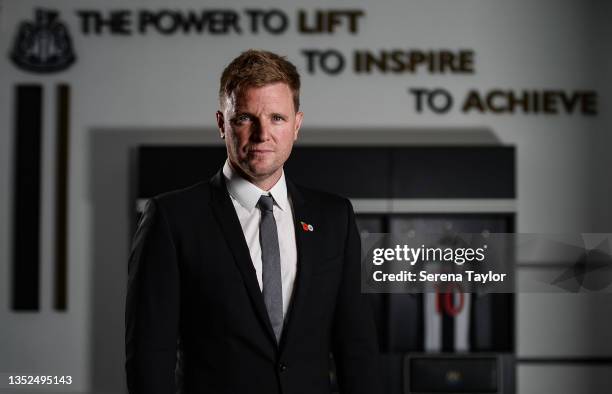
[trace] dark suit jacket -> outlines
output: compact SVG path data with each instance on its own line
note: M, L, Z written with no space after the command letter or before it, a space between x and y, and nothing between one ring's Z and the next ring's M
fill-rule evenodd
M289 194L293 203L298 260L298 268L292 298L280 342L276 343L242 229L227 191L223 175L220 171L210 182L202 182L185 189L152 198L138 224L130 257L126 317L126 368L128 387L131 394L170 394L179 389L188 394L214 394L218 393L307 394L329 393L329 352L334 354L341 394L379 394L378 348L373 320L368 300L360 291L360 240L349 200L329 194L299 187L287 181ZM314 231L305 231L299 221L314 225Z

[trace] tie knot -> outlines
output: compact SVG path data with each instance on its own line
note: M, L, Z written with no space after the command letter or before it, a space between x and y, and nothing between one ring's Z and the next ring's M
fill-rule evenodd
M266 195L261 195L257 205L262 211L271 212L272 212L273 208L273 203L274 201L272 196Z

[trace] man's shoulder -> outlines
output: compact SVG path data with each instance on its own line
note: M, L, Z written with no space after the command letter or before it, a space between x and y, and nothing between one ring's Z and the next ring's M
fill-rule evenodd
M210 200L210 183L207 179L201 181L186 187L165 192L152 197L156 204L162 206L164 210L169 210L173 211L180 210L190 210L207 202Z
M349 199L341 195L318 189L309 187L294 183L295 188L299 194L299 198L302 198L307 204L316 206L320 209L335 211L345 211L351 204Z

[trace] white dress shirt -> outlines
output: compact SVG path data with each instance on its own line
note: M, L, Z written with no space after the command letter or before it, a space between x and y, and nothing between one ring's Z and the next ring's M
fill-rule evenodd
M239 220L249 249L252 262L254 266L260 288L263 289L262 278L262 267L261 248L259 236L259 230L261 214L257 204L261 195L270 195L274 198L273 214L276 222L279 244L282 285L283 311L285 317L291 300L296 275L297 253L294 221L291 203L288 195L284 171L278 181L268 192L263 190L241 177L231 166L226 159L223 170L227 188Z

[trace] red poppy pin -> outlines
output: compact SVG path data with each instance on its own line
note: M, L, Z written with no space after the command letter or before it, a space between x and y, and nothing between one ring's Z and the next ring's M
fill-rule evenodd
M300 222L303 230L309 232L313 232L314 230L314 229L313 225L305 223L305 222L302 221Z

